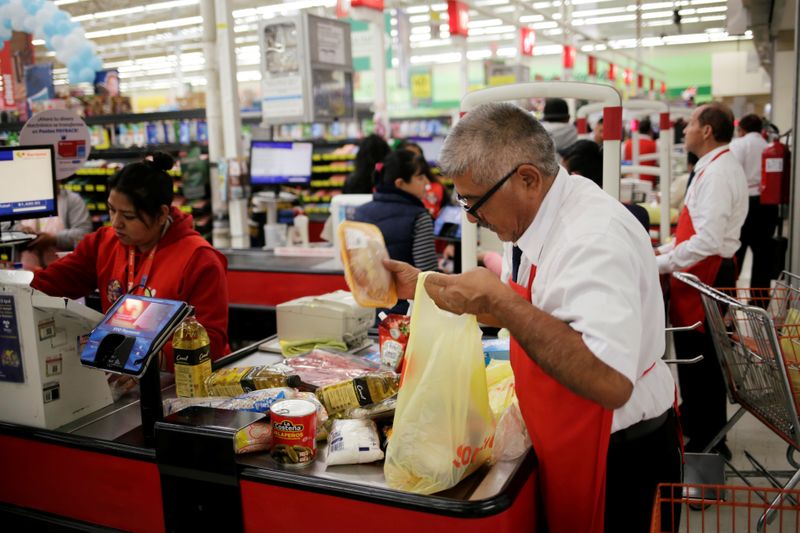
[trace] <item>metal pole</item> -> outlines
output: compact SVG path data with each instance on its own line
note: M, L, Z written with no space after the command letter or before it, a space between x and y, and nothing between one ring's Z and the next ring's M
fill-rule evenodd
M217 55L219 62L221 109L225 109L225 113L222 117L222 125L224 145L224 156L230 169L241 161L242 152L240 135L241 127L240 107L236 72L237 68L236 61L232 14L227 0L215 0L215 7L217 43ZM242 187L229 188L230 194L228 204L231 244L232 248L250 248L247 216L247 200Z
M212 241L214 246L218 248L225 248L230 247L230 235L227 223L228 213L227 204L223 199L223 192L224 180L219 178L217 169L214 165L223 155L223 134L221 118L221 107L219 89L218 63L216 53L216 19L214 7L214 0L201 0L200 9L203 22L203 52L205 59L206 97L206 118L208 129L208 150L209 160L212 164L210 171L211 203L214 222L214 227Z

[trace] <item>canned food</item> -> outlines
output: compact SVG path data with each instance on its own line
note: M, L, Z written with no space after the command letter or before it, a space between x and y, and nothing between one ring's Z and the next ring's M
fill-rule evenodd
M273 442L271 454L276 462L290 466L304 466L310 464L316 456L316 434L317 418L316 405L310 401L297 399L279 401L271 406L270 413L273 431Z

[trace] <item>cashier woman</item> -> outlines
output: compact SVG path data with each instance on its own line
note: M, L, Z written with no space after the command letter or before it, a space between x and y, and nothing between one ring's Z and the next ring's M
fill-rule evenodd
M193 218L171 206L173 198L173 180L166 172L174 166L174 159L166 153L156 153L152 159L129 164L110 179L108 203L111 224L85 236L72 253L36 273L30 286L51 295L78 299L99 289L103 312L107 311L119 297L126 293L185 301L195 307L197 320L206 328L210 339L212 358L216 359L229 352L227 336L228 314L228 293L226 277L227 260L193 229ZM166 353L167 369L171 371L173 366L171 354Z
M539 461L538 475L545 517L550 532L647 532L657 483L681 481L681 453L673 403L675 387L671 373L661 358L665 348L663 300L650 240L635 218L619 203L586 178L569 174L555 162L552 139L532 115L511 104L485 104L466 114L449 134L440 157L441 172L453 178L458 197L470 220L493 230L505 244L501 279L482 267L460 275L429 274L425 288L439 307L452 312L476 314L482 322L508 328L512 335L511 358L519 403ZM403 263L388 260L385 265L394 273L401 297L412 298L419 271Z

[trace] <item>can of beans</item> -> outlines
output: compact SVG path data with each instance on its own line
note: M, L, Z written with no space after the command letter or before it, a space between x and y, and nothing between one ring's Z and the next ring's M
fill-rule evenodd
M317 420L316 405L310 401L298 399L279 401L270 407L270 414L273 431L273 441L271 455L276 462L289 466L305 466L311 463L316 455L316 430Z

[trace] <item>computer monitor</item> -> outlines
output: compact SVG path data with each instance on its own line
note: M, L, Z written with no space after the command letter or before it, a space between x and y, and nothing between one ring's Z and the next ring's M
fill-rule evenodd
M311 176L312 156L313 143L305 142L289 142L259 141L255 140L251 142L250 165L251 185L309 184Z
M434 222L434 236L449 239L460 239L461 235L462 208L458 206L444 206L439 213Z
M57 215L57 193L54 146L50 145L31 145L27 146L0 147L0 221L20 220L34 218L39 218Z
M408 137L407 140L415 143L420 146L428 163L434 166L438 162L443 145L446 137L438 136L432 137Z

